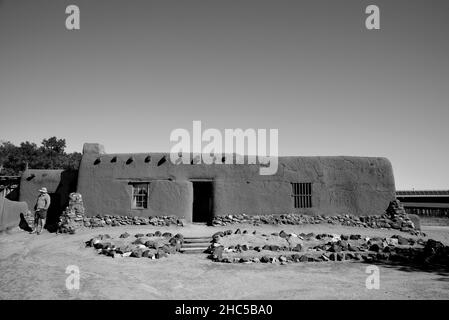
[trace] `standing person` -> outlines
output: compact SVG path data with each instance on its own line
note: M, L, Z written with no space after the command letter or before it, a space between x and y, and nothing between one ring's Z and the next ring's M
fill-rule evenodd
M45 225L45 220L47 215L47 211L50 205L50 197L48 194L46 187L42 187L39 191L40 193L38 197L34 208L35 210L35 218L34 223L35 229L31 232L34 233L41 234L42 230Z

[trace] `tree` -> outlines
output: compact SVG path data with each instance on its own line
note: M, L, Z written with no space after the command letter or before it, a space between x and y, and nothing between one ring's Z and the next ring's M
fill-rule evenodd
M78 169L81 158L81 154L77 152L70 153L68 154L64 152L66 147L66 140L55 137L51 137L47 139L43 139L40 148L34 143L26 141L17 146L8 141L0 141L0 168L2 168L0 175L17 175L26 168L27 164L30 168L37 169Z
M42 147L46 150L53 152L57 154L63 154L66 147L66 140L64 139L58 139L58 138L54 136L50 138L42 140Z
M4 175L14 175L16 170L15 165L16 164L20 163L20 152L18 147L8 141L2 141L0 145L0 164L3 168L1 174Z
M64 151L66 146L66 142L65 139L59 139L54 136L50 138L42 140L42 151L48 158L49 164L44 166L52 169L60 167L60 162L62 161L61 156L65 155ZM44 158L45 160L45 155Z
M76 170L79 168L79 165L81 161L82 155L82 154L78 152L74 152L69 154L68 154L62 158L62 160L61 167L65 169Z

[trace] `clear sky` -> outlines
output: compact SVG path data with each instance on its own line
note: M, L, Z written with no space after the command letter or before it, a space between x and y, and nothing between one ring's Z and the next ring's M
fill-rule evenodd
M127 152L168 151L173 144L169 141L170 132L177 127L191 130L193 120L201 120L204 128L279 128L279 155L339 155L388 157L393 165L397 189L449 189L449 126L449 0L391 1L336 0L320 1L247 0L71 1L0 0L0 139L18 143L26 140L38 143L53 135L67 140L68 151L81 151L84 142L98 142L104 144L107 152ZM73 32L65 29L65 7L76 3L81 11L81 29ZM364 28L367 4L377 4L381 11L381 30L369 31Z

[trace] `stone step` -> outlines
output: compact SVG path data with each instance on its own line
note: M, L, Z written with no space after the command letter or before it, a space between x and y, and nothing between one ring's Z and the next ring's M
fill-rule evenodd
M201 247L208 248L211 244L210 242L192 243L186 243L184 242L182 246L184 248L190 248Z
M186 237L183 239L183 243L181 248L180 251L181 253L192 254L200 254L204 253L211 244L212 242L212 237L210 236L204 236L200 237Z
M183 238L188 239L212 239L212 236L201 236L187 237L187 236Z
M210 241L206 241L202 240L204 241L193 241L195 242L184 241L183 244L197 244L201 246L201 245L205 245L209 246L212 242Z
M184 254L198 254L205 253L205 250L208 248L199 247L201 248L196 247L193 247L185 248L184 247L180 249L180 252Z
M212 239L211 237L207 237L187 238L188 237L184 238L184 243L209 243L213 240Z

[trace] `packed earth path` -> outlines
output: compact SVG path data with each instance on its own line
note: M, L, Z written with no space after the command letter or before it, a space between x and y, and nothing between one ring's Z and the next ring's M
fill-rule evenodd
M449 272L432 270L425 271L405 266L378 265L380 272L380 289L366 289L367 263L350 261L294 263L285 265L271 264L229 264L217 263L207 258L207 254L175 254L163 259L112 258L97 254L92 248L86 248L85 242L102 233L116 237L125 232L132 234L154 232L158 230L162 232L180 233L186 236L210 236L219 230L238 229L264 233L279 232L304 233L359 234L370 237L386 237L399 234L410 238L410 234L391 230L325 225L265 225L257 226L241 224L218 227L191 224L183 227L129 226L82 229L73 235L44 232L40 235L30 234L18 229L0 235L0 299L231 299L449 299ZM425 239L431 238L449 245L449 226L422 226L423 231L428 235ZM71 264L80 269L80 290L66 289L67 269Z

